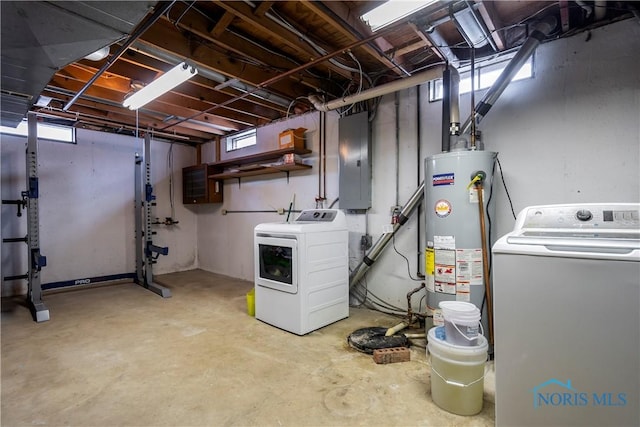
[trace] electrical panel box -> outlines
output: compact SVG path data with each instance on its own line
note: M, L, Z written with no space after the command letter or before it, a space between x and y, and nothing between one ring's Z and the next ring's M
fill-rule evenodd
M339 197L341 209L365 210L371 207L371 162L370 151L371 145L370 128L368 118L368 111L339 118Z

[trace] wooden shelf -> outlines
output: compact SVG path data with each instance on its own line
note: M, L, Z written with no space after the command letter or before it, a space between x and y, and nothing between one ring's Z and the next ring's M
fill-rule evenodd
M274 159L290 153L301 155L309 154L313 151L307 149L293 148L288 148L286 149L282 149L270 151L262 153L245 156L211 163L209 165L213 167L218 167L222 168L235 165L241 165L251 163L256 163Z
M294 164L283 164L257 165L236 171L231 171L213 174L208 176L211 179L223 179L238 178L261 175L282 172L289 172L299 170L309 169L313 166L300 163L296 163Z
M246 177L285 172L288 178L291 171L311 169L313 166L298 162L290 164L279 163L282 156L286 154L290 154L303 155L312 153L312 151L304 148L287 148L277 150L220 161L209 164L209 173L208 178L214 180L220 180Z

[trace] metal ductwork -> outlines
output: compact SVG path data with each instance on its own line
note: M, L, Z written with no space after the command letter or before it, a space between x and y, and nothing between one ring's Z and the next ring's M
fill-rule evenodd
M325 102L317 95L310 95L308 99L318 111L329 111L359 102L371 99L401 90L409 88L441 77L445 67L440 65L427 70L402 79L396 80L386 84L369 89L353 95L327 102Z
M475 106L476 116L476 124L480 122L492 107L495 102L510 83L512 79L522 66L533 53L540 43L556 28L557 22L555 17L549 17L536 25L533 31L495 82L486 93L482 100ZM465 122L461 129L461 134L469 134L471 130L471 126L473 118L471 115Z
M442 152L446 152L450 151L451 139L457 137L460 133L459 97L459 85L460 77L458 71L453 67L448 67L443 74L443 89L442 112Z
M23 119L53 75L55 71L100 49L125 38L155 5L155 1L100 2L74 1L45 2L41 1L0 1L2 34L1 43L1 57L2 69L1 124L5 126L16 127Z
M349 280L349 284L350 288L360 281L366 272L375 262L384 248L395 234L407 221L424 196L424 181L418 188L404 206L399 215L398 222L393 225L393 231L381 235L369 252L363 259L351 274Z

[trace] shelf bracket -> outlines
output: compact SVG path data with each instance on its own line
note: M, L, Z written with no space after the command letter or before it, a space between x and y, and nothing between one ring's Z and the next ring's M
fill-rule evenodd
M239 190L241 187L241 177L237 177L238 185Z
M287 184L289 184L289 180L290 172L288 171L284 172L286 173L287 180Z

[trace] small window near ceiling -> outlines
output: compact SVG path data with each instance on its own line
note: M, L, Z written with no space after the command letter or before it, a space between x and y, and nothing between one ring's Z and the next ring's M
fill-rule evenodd
M487 89L492 86L503 71L507 67L509 60L502 60L499 62L490 63L483 65L476 66L475 73L475 90L482 90ZM429 102L440 101L443 97L443 84L442 79L434 80L429 83ZM513 81L528 79L534 77L533 68L533 55L523 64L521 68L515 75L512 80ZM464 67L460 73L459 94L471 93L471 80L469 67Z
M256 129L251 129L246 131L240 132L226 137L226 151L228 152L233 151L251 146L256 145Z
M37 125L37 133L38 139L42 139L68 143L76 144L76 135L74 127L38 122ZM27 120L25 119L15 128L12 127L0 126L0 133L5 134L23 136L28 136L28 129Z

